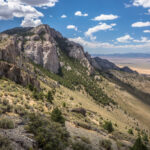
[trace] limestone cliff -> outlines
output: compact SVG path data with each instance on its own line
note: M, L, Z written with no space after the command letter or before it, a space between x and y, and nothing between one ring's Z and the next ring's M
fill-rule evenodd
M40 65L46 69L53 73L59 73L59 71L61 67L60 63L61 63L59 58L60 56L60 51L64 52L67 56L76 59L86 68L87 68L87 72L89 75L94 74L95 70L105 71L112 70L122 71L134 73L131 69L127 68L120 68L115 65L107 60L102 59L98 57L94 58L92 58L89 54L85 53L83 47L79 44L69 40L61 35L61 33L60 33L46 25L40 25L40 26L33 28L17 28L5 31L0 37L0 41L4 41L0 45L1 49L0 54L0 59L12 63L12 62L16 62L16 59L19 55L19 57L23 55L25 56L35 63ZM20 58L18 61L18 65L22 65L22 61Z

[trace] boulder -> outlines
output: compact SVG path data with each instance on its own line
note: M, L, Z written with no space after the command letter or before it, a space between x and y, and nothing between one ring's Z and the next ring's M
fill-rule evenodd
M73 112L83 114L81 115L86 116L86 110L83 108L75 108L71 110Z

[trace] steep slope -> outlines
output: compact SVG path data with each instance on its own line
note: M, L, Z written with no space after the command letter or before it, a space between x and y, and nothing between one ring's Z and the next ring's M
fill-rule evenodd
M50 71L54 73L59 73L60 65L60 63L58 59L58 48L59 48L67 53L69 57L79 60L84 67L88 68L90 74L94 72L92 67L85 56L84 51L81 45L78 44L70 41L65 38L58 32L53 29L52 29L47 25L41 25L35 28L17 28L5 31L3 34L7 34L13 36L15 36L17 39L20 51L23 51L26 55L29 58L37 64L39 64Z
M89 55L85 54L83 48L78 44L70 41L65 38L58 32L46 25L41 25L35 28L17 28L3 32L0 36L0 111L0 141L2 149L15 149L24 150L28 149L59 150L78 150L82 149L89 150L105 150L109 149L116 150L129 150L133 145L139 133L145 143L149 148L149 143L145 137L149 138L150 131L149 122L150 106L145 104L142 97L137 97L126 88L132 84L133 88L137 85L138 90L142 91L139 85L142 77L129 69L121 70L110 62L97 58L93 58ZM116 78L125 84L117 84ZM143 78L146 84L149 78ZM145 89L146 93L148 93L148 88ZM138 81L136 85L134 81ZM125 80L125 75L128 80Z

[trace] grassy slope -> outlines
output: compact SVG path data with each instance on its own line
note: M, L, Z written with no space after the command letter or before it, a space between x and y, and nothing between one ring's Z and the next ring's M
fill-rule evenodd
M15 116L21 115L27 112L33 112L37 113L44 114L48 117L53 109L55 107L59 107L68 122L67 127L68 131L70 131L72 136L77 136L82 137L83 135L79 133L78 134L74 133L74 129L78 131L83 130L84 136L87 137L90 132L94 132L92 137L90 137L91 141L94 138L95 134L99 134L97 138L99 137L112 140L114 138L113 143L117 141L123 143L127 141L131 142L136 137L138 133L135 129L138 127L142 130L146 130L149 126L149 120L146 118L149 118L149 107L141 103L135 98L127 92L121 90L121 88L113 83L107 80L100 75L101 81L94 81L93 77L85 76L85 69L79 65L79 63L69 59L65 56L60 60L64 62L65 65L62 71L63 75L62 77L57 75L52 74L48 72L40 67L36 67L36 65L28 64L28 69L32 72L36 72L37 76L41 83L41 87L45 95L48 91L54 89L56 90L56 95L55 93L53 104L51 104L44 98L42 101L41 99L37 100L33 97L33 93L27 89L8 80L0 79L0 85L1 83L0 92L1 101L5 100L9 101L6 105L10 104L13 108L11 112L5 114ZM85 82L81 82L83 85L79 85L81 78L77 78L75 74L78 70L78 74L83 75L84 79L90 83L93 82L95 83L91 86L96 85L97 89L100 89L100 95L103 95L107 97L104 93L105 93L116 102L120 105L110 105L106 106L98 104L93 97L89 95L89 94L84 87L86 85ZM112 135L108 135L106 131L103 130L103 123L107 120L111 120L115 129ZM87 110L87 116L83 117L82 115L71 112L71 109L81 107ZM73 125L79 123L82 127L86 128L90 126L90 130L79 128ZM134 136L128 134L128 129L133 128ZM69 66L74 70L66 71L65 66ZM89 131L94 129L100 130L101 134L95 133L95 131ZM60 85L55 81L59 81L62 85ZM1 107L4 108L3 103L1 103ZM17 109L19 111L13 111ZM103 102L102 100L98 102Z
M144 99L139 99L134 96L126 91L127 90L123 88L118 85L117 85L106 80L104 80L103 83L100 84L101 87L104 87L104 91L111 97L113 97L119 105L120 106L121 106L123 110L127 112L135 118L139 120L140 126L141 129L143 125L148 129L150 129L150 125L149 127L150 121L150 106L145 103L144 104ZM141 84L140 86L140 82L138 78L133 78L130 74L130 78L128 74L128 76L127 78L124 78L124 82L129 83L134 87L135 87L143 91L147 91L149 88L149 80L142 78ZM143 88L141 87L144 86ZM125 80L126 79L126 82Z
M58 96L58 100L56 97L56 105L58 105L62 107L63 103L66 103L66 107L69 111L72 108L78 107L82 107L96 115L91 116L93 117L88 116L89 122L93 125L99 126L99 122L103 123L105 119L106 120L111 120L114 124L116 123L118 127L116 129L121 132L130 136L127 134L128 130L128 129L133 128L135 137L138 133L137 129L146 130L148 129L149 121L147 121L146 116L144 117L145 114L148 116L149 111L147 109L146 113L142 113L142 117L139 117L140 111L131 111L133 109L128 102L129 101L133 101L134 108L136 108L136 104L135 106L134 103L137 103L137 109L140 109L141 103L131 95L130 94L126 92L122 92L121 87L116 88L117 85L116 85L112 83L100 76L101 80L103 78L103 82L100 82L99 87L105 90L103 91L107 94L118 103L119 103L119 106L110 106L104 107L96 104L92 97L88 94L84 88L82 88L79 90L72 91L64 87L61 88L59 92L60 94L61 92L62 96ZM66 58L64 59L68 61L64 64L72 67L70 68L77 68L77 70L81 70L83 69L79 69L79 64L74 62L73 63L66 59ZM74 121L74 117L71 113L69 117L67 112L65 114L66 118L68 115L70 121ZM142 104L142 106L144 105L145 107L142 107L145 111L146 105ZM70 97L73 97L74 101L70 100ZM69 78L68 76L62 78L63 80L68 77ZM54 77L50 76L54 79L56 78ZM125 104L122 102L124 100ZM61 100L63 101L61 103L60 99ZM63 72L65 71L67 70L63 70ZM66 74L69 72L65 72ZM127 98L128 100L127 102L126 100ZM63 62L63 57L62 60ZM130 109L125 109L128 108ZM75 120L77 119L76 117ZM104 119L99 119L102 118Z
M1 79L0 82L2 86L1 87L1 98L4 99L10 100L10 104L13 104L15 107L21 105L21 107L25 108L26 111L33 111L33 109L37 112L43 113L49 116L49 114L52 110L54 106L55 107L58 106L61 110L66 119L70 122L71 122L71 126L67 126L69 131L72 132L72 136L83 136L81 131L81 135L79 134L76 135L74 132L75 128L78 131L83 130L84 136L86 137L91 131L89 130L77 128L73 125L75 122L79 122L83 124L87 124L93 128L99 128L102 132L102 133L107 135L102 126L104 120L111 120L113 124L117 123L117 127L115 127L115 132L113 133L114 137L118 137L118 140L120 136L119 132L122 132L121 138L125 140L129 140L130 135L127 132L130 127L135 126L133 118L126 115L122 109L117 109L117 106L112 106L102 107L101 105L97 105L95 102L84 90L78 91L77 90L73 91L65 87L61 86L56 88L56 92L54 100L53 105L49 104L46 100L43 101L34 99L31 92L27 89L20 86L8 80L8 81ZM57 83L53 80L43 75L46 81L46 85L45 83L41 81L41 85L44 90L45 94L48 90L52 90L53 86ZM84 116L69 112L72 108L76 108L78 107L82 107L86 109L87 111L87 115L86 117L82 117ZM91 140L94 138L95 134L99 134L96 136L99 137L109 139L109 136L106 136L106 137L101 134L95 133L93 133L90 138ZM12 112L14 113L7 113L7 115L15 115L16 113ZM63 106L64 102L67 105ZM123 144L124 141L120 140ZM72 129L72 124L73 126L74 128ZM132 140L133 136L131 136ZM136 133L135 130L134 133Z
M78 61L68 57L64 53L60 51L61 53L60 61L64 63L64 68L63 66L60 72L60 75L56 75L51 73L43 68L37 65L34 65L37 67L45 74L51 78L57 81L62 85L72 90L79 90L79 91L83 88L97 103L105 105L114 104L116 103L111 98L107 96L97 84L96 79L95 81L94 77L90 76L87 75L86 68L83 67ZM71 69L69 70L67 70L68 65Z

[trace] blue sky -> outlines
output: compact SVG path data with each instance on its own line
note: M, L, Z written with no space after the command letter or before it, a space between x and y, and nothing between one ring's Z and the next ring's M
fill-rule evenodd
M54 28L60 32L66 37L72 40L81 44L85 49L85 50L92 54L97 53L97 54L120 53L150 53L150 0L31 0L0 0L0 31L15 27L21 26L25 27L32 26L36 26L40 24L47 24Z

